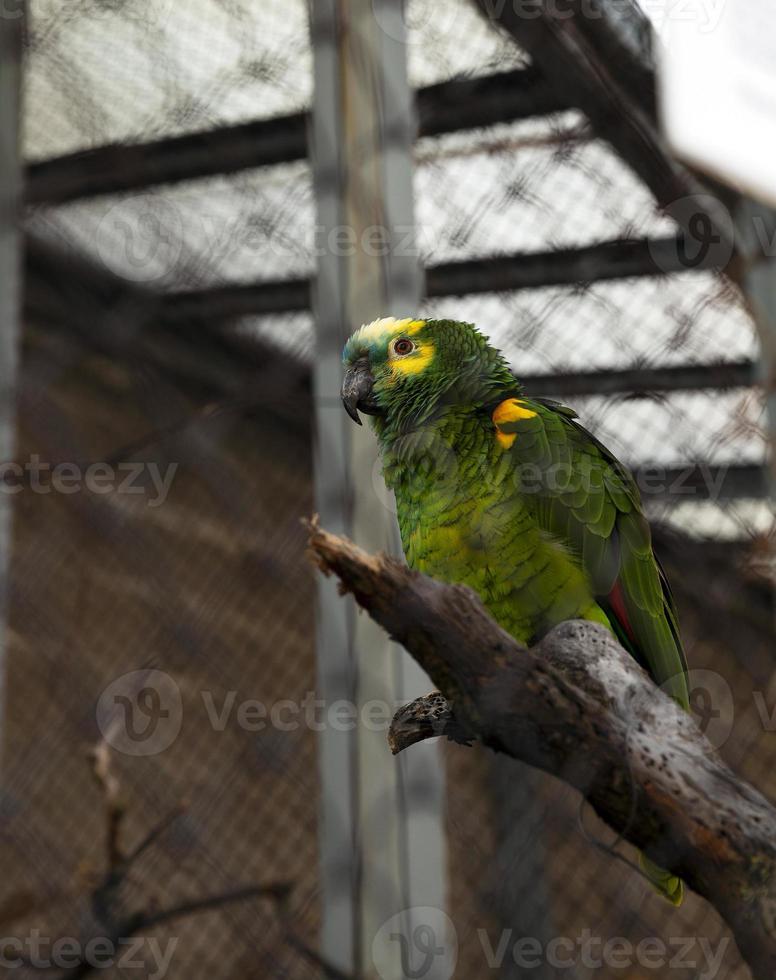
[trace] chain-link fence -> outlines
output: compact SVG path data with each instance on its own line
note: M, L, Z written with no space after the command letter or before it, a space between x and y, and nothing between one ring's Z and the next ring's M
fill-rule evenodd
M304 518L313 513L313 406L308 377L315 350L309 284L322 243L304 137L312 88L312 53L305 5L222 0L123 2L29 0L25 51L24 152L29 165L24 346L20 380L17 468L5 479L14 491L3 803L3 885L0 902L7 958L32 975L47 958L65 975L94 965L151 977L336 976L317 953L320 918L314 574L305 556ZM773 617L763 465L766 450L755 332L736 289L709 267L683 268L670 251L678 228L580 113L540 88L529 59L467 3L412 0L406 11L410 80L428 110L415 146L416 237L429 288L420 314L473 321L503 349L529 391L570 401L585 424L636 471L679 606L699 719L731 765L772 794ZM458 944L457 976L740 978L745 972L719 918L693 894L678 911L657 900L633 867L634 856L558 782L480 749L445 748L449 904ZM528 79L538 109L486 111L469 91L459 132L440 112L468 80L490 78L503 99ZM114 942L106 951L83 953L94 935ZM638 270L618 263L639 242Z

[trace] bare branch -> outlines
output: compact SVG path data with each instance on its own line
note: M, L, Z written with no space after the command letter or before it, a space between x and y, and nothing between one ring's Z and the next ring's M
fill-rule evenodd
M289 882L280 881L266 884L249 886L180 903L172 907L151 912L142 912L127 920L124 929L119 931L119 936L125 938L144 929L150 929L174 919L217 909L233 903L259 898L270 898L277 902L285 901L293 888Z
M106 846L107 864L109 872L115 871L123 864L124 856L120 838L125 809L119 781L112 769L110 747L106 741L100 740L93 748L90 753L94 762L93 773L103 793L106 821Z
M363 608L415 657L441 691L464 737L472 738L556 776L579 791L611 827L661 865L680 875L692 889L707 899L727 921L756 979L776 976L776 809L719 758L690 717L665 695L601 625L577 621L560 624L530 651L520 646L491 619L472 590L434 581L387 557L368 555L346 540L324 532L312 522L310 544L315 561L326 574L335 574ZM413 719L404 717L400 724L404 729ZM437 704L438 717L444 717L444 708Z
M129 866L147 850L153 846L159 839L188 809L188 801L183 801L160 820L136 846L126 854L126 865Z
M284 901L292 888L288 882L272 882L265 885L249 886L180 903L175 906L153 912L142 911L130 916L118 923L111 935L98 937L107 941L111 948L115 948L121 942L144 930L149 930L173 920L206 911L211 911L238 902L260 898L268 898L277 902ZM99 969L94 961L84 958L60 974L60 980L78 980Z
M421 741L434 737L443 736L454 742L469 746L473 740L460 725L454 715L451 704L437 691L415 700L397 711L392 721L388 734L389 747L394 755Z

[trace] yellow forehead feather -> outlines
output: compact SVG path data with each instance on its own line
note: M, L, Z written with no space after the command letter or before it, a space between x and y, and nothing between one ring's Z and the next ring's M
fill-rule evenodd
M397 319L393 317L386 317L377 319L361 327L358 332L358 338L367 341L378 341L385 338L391 338L403 334L409 336L419 333L426 321L411 318Z

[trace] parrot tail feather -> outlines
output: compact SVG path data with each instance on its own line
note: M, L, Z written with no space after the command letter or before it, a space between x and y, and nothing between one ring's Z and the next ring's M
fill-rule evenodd
M677 907L681 905L684 897L684 886L680 878L661 868L644 855L640 854L640 865L643 872L655 890L673 905Z

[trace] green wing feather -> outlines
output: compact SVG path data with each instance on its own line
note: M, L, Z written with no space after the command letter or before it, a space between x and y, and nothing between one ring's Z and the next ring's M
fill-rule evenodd
M500 432L516 434L510 452L513 464L534 477L537 522L577 555L588 575L599 605L604 609L620 641L678 703L688 709L687 665L680 640L675 606L663 572L653 553L650 529L642 511L639 490L631 474L604 445L578 423L574 411L549 400L520 398L521 405L537 415L499 425Z
M535 412L536 416L498 425L501 432L517 436L509 450L514 464L522 468L529 464L539 472L536 514L539 524L578 556L590 579L598 603L605 612L620 642L650 673L654 680L684 708L689 708L686 661L680 638L675 605L664 572L653 554L649 526L643 514L638 488L631 474L605 446L576 421L576 413L556 402L519 398L522 406ZM641 854L641 868L658 892L674 905L681 905L684 891L681 880Z

